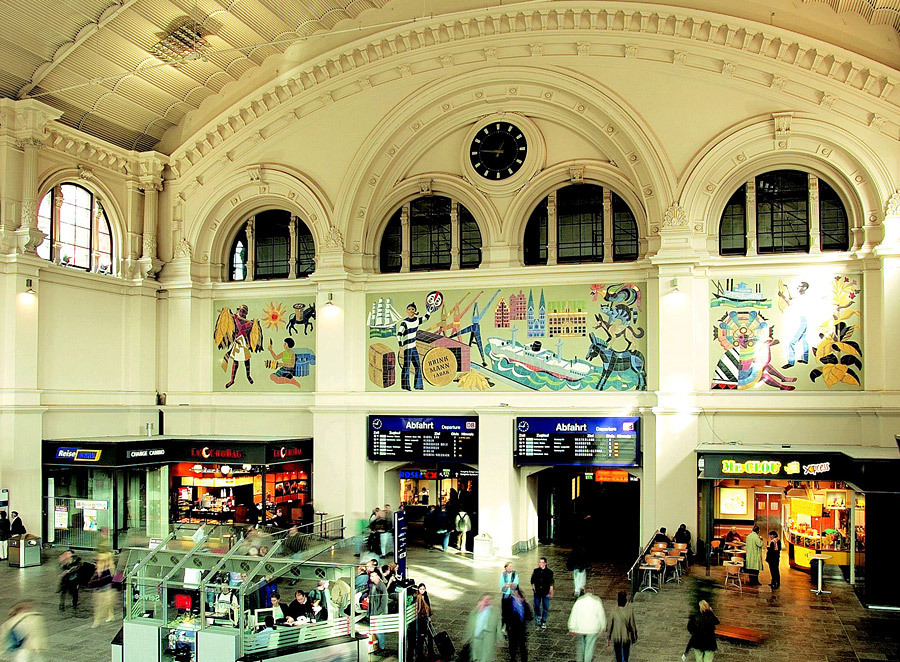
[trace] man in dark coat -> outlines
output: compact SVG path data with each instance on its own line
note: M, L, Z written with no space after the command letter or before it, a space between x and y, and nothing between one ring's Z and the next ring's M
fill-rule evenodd
M24 536L26 533L26 529L17 511L12 511L11 531L10 532L11 536Z

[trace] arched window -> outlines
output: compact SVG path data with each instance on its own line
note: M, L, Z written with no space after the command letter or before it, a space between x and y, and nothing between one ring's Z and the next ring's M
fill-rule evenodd
M281 279L308 276L315 271L315 248L311 232L303 221L286 210L267 210L256 214L246 221L236 235L229 253L229 275L231 281Z
M820 250L849 250L849 226L847 212L839 196L829 184L812 174L795 170L776 170L759 175L739 188L728 201L721 217L719 227L719 255L737 255L800 252L808 252L817 237Z
M40 257L64 265L101 273L113 273L113 246L109 222L103 206L92 192L78 184L64 183L54 187L41 200L38 210L38 228L49 237L36 250Z
M400 207L390 218L382 236L379 254L379 268L382 273L395 273L403 271L422 271L477 268L481 262L482 239L478 224L467 208L447 196L429 195L414 199ZM409 264L404 266L402 258L404 240L403 233L408 227Z
M639 241L635 216L623 199L608 188L592 184L572 184L556 190L538 204L532 213L526 226L523 241L523 260L526 265L536 265L615 261L632 261L638 259Z

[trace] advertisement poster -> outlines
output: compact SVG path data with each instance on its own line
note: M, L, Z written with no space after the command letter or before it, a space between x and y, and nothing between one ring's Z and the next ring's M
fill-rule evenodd
M83 529L86 531L94 532L98 531L98 514L96 510L86 509L83 512Z
M367 296L367 391L529 391L566 392L586 390L617 391L646 390L646 316L643 283L588 283L581 285L545 286L374 293Z
M65 506L55 506L54 513L54 528L57 530L68 530L68 508Z

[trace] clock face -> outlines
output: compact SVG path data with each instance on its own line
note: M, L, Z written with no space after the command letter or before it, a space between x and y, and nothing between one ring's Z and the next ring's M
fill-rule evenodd
M477 173L486 179L496 181L505 179L513 175L523 166L527 153L527 143L523 132L516 126L507 122L493 122L480 130L473 139L470 148L470 159L472 166Z

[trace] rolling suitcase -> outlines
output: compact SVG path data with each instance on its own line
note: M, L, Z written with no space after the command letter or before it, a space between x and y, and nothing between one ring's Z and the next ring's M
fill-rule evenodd
M438 653L439 659L443 662L449 662L453 657L455 653L455 648L446 630L434 635L434 643Z

